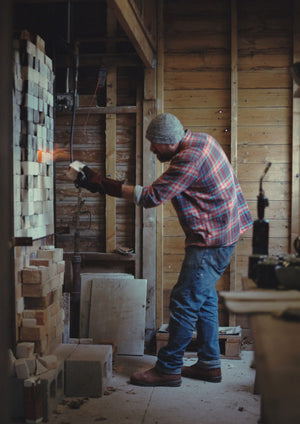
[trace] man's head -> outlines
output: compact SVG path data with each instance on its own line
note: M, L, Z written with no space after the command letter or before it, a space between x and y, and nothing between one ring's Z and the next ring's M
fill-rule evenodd
M184 136L185 133L182 125L178 119L173 115L169 113L165 113L159 115L151 121L146 133L146 137L150 140L151 144L150 150L157 155L157 157L161 162L165 162L170 160L176 152L180 141Z

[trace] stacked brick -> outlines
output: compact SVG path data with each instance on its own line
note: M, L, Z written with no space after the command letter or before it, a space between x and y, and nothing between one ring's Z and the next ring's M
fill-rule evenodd
M14 41L14 79L13 102L14 152L14 221L15 237L31 237L35 239L54 233L54 210L53 201L54 197L53 176L53 154L54 130L53 107L53 90L54 76L51 59L45 53L45 43L40 37L36 36L35 44L29 39L29 35L25 34L27 38ZM45 161L38 161L38 152L43 152Z
M42 355L53 352L58 345L62 342L62 335L64 331L64 314L62 296L63 298L62 290L64 278L65 263L63 259L63 249L57 248L53 246L45 246L38 249L34 258L30 259L29 265L24 267L21 272L22 282L22 293L24 300L24 309L21 314L21 318L19 324L19 340L23 342L34 342L35 346L35 353Z

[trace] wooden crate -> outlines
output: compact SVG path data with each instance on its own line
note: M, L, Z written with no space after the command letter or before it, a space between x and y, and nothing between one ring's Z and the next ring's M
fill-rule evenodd
M219 339L221 358L232 359L241 359L240 355L241 349L241 333L233 335L229 334L219 334ZM169 333L165 332L156 332L156 353L163 347L168 343ZM196 333L194 332L192 340L188 346L187 345L186 353L196 351L195 345L196 341Z

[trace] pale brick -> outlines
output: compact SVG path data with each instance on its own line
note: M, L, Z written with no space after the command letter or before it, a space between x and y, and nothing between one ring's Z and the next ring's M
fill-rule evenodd
M21 327L20 332L20 336L21 340L26 341L35 341L42 340L43 338L46 334L45 327L43 326L38 326L38 325L34 327Z
M49 272L47 267L43 266L38 266L40 267L30 265L22 270L22 280L24 284L39 284L44 283L49 280Z
M17 359L14 364L15 366L15 370L16 374L19 379L25 379L29 378L30 374L29 369L27 363L25 359Z
M35 346L34 343L30 342L21 342L23 343L18 343L16 347L16 356L18 359L23 358L28 358L33 356L34 354L34 350Z

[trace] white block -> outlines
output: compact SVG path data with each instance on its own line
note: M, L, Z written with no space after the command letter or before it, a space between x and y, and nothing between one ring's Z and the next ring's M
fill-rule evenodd
M25 327L33 327L37 325L37 322L35 318L23 318L22 322L22 326Z
M48 355L46 356L40 357L39 360L43 366L50 370L51 369L56 369L58 365L57 355Z
M33 356L34 355L34 351L35 345L33 342L20 342L22 343L18 343L16 349L16 356L18 359L23 358L28 358Z
M25 298L21 297L17 299L16 300L15 304L16 309L16 313L19 314L23 313L24 309L24 299Z
M39 164L40 163L34 162L26 162L24 160L21 164L23 174L26 175L39 175L39 169L40 171Z
M29 369L27 363L25 359L16 359L15 364L14 362L15 367L15 371L18 378L21 379L25 379L29 378L30 374Z

